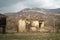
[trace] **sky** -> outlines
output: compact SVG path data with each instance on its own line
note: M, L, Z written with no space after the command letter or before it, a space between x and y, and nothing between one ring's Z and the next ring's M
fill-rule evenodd
M4 13L13 12L17 12L25 8L40 8L49 9L53 9L60 8L60 0L0 0L0 13Z

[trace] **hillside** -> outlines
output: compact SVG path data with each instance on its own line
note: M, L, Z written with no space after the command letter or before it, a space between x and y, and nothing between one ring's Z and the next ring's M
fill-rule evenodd
M54 28L55 23L53 23L56 21L53 21L57 18L56 22L57 24L58 25L60 24L58 23L57 22L59 22L57 20L58 20L59 20L56 16L55 14L57 14L46 9L33 8L33 9L28 8L24 9L16 13L11 13L9 14L11 15L7 14L8 18L7 16L7 29L9 30L16 30L18 26L18 21L21 19L36 19L43 18L44 19L45 17L46 21L45 25L49 26L53 26ZM52 13L53 13L53 14L52 15ZM6 14L5 13L5 15L6 15ZM15 29L13 29L13 28L14 28Z

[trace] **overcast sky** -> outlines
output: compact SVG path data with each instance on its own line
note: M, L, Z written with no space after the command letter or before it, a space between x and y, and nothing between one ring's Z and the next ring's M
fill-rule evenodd
M11 12L17 12L25 8L42 8L49 9L53 9L60 8L60 0L0 0L0 12L4 13Z

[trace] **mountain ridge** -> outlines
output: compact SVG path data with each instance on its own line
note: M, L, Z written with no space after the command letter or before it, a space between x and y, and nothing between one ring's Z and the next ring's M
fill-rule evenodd
M35 12L38 12L46 14L46 13L49 14L60 14L60 8L56 9L49 9L37 8L24 8L26 9L22 9L21 11L13 13L5 13L5 15L10 15L21 14L23 12L33 12L31 11Z

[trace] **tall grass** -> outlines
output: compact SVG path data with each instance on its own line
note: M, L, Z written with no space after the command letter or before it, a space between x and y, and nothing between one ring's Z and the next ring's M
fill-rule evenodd
M60 40L60 33L16 33L14 34L0 34L0 40Z

